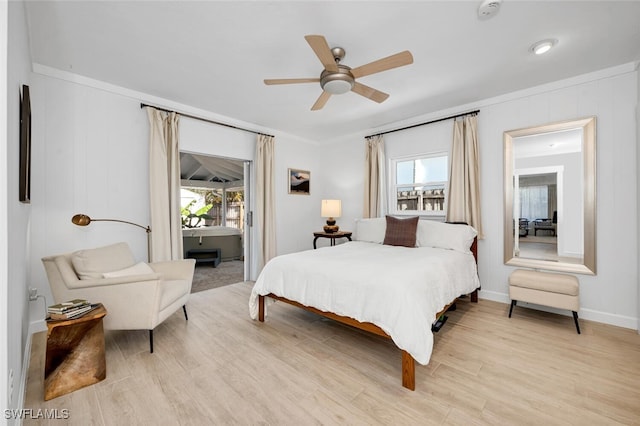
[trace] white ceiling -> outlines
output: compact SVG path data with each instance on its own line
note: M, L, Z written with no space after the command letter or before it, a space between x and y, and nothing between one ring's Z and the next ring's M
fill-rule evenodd
M33 62L156 96L269 129L324 143L344 135L381 128L390 123L473 102L525 88L639 60L640 56L640 1L530 1L504 0L498 15L486 21L476 18L480 1L352 1L226 1L127 1L123 2L28 0L26 5ZM264 86L264 78L318 77L323 67L303 37L309 34L323 34L331 47L340 46L347 50L343 63L353 68L404 50L412 51L414 64L361 78L360 82L391 95L380 105L354 93L333 96L321 111L309 111L321 91L318 83ZM556 47L546 55L536 56L527 51L534 42L547 38L559 39Z
M180 154L180 163L181 179L184 181L202 181L223 183L226 182L237 182L243 180L244 172L244 166L243 161L211 156L193 154L182 152Z

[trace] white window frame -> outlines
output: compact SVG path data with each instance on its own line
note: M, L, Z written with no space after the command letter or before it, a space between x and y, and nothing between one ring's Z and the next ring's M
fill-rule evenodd
M389 189L388 193L390 214L400 216L404 215L434 217L445 217L446 215L449 186L448 176L450 172L449 151L439 151L437 152L425 153L407 156L393 158L389 160ZM447 180L443 181L416 182L410 185L397 185L397 164L403 162L428 158L434 158L436 157L445 157L447 164ZM443 210L398 210L398 190L403 187L430 186L437 186L443 186L445 198L444 199Z

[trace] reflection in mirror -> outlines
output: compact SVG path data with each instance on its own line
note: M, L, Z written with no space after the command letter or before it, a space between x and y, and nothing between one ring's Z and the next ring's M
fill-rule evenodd
M505 132L505 238L504 251L505 263L511 265L595 275L595 117L585 119Z

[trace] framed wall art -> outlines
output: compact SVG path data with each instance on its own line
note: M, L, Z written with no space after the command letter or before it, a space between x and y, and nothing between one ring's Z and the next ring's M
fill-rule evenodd
M29 86L23 85L20 100L20 136L19 159L19 201L25 203L30 203L31 166L31 111Z
M288 168L289 184L288 194L309 195L310 193L310 171Z

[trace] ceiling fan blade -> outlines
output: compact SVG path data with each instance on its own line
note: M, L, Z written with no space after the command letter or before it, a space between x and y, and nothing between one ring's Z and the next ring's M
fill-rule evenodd
M377 73L391 69L407 65L413 63L413 55L408 51L404 51L384 58L352 69L351 74L356 78Z
M384 102L389 96L389 95L385 93L372 88L361 83L355 82L353 88L350 90L360 95L370 99L378 103Z
M305 38L312 49L326 70L337 72L338 71L338 67L335 61L335 59L327 42L323 35L306 35Z
M293 79L265 79L264 82L267 85L290 84L305 83L316 83L320 81L320 79L318 78L295 78Z
M324 91L322 93L314 104L311 109L313 111L317 110L322 109L328 100L331 96L331 93Z

